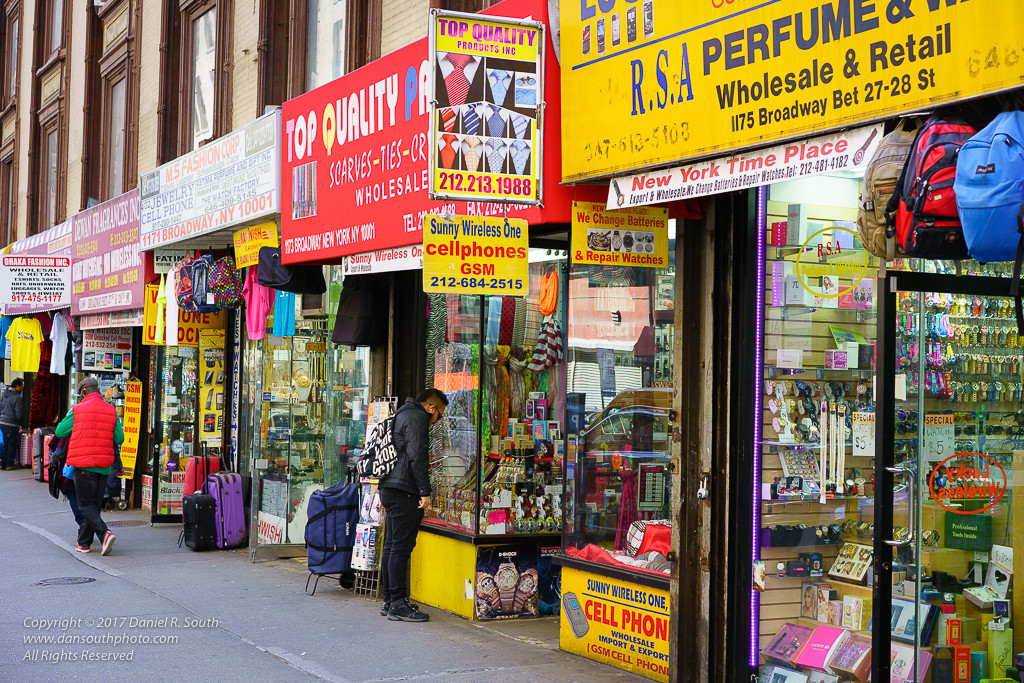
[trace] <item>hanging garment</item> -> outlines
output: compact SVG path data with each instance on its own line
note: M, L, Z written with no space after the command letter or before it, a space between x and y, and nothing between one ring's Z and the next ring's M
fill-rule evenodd
M162 346L165 342L165 335L166 329L165 324L166 292L165 277L161 273L160 282L157 292L156 304L155 343Z
M498 339L497 344L507 346L511 345L515 320L516 303L515 298L508 296L502 297Z
M637 485L638 473L632 469L622 468L619 473L622 484L622 491L619 499L621 503L616 530L614 549L618 551L626 551L628 535L633 523L639 519L639 513L637 505L638 496Z
M502 297L498 296L488 297L487 304L487 314L485 332L485 344L494 345L498 343L502 313Z
M30 405L29 424L30 430L46 426L53 422L56 416L56 412L51 413L53 398L52 394L54 384L52 376L49 370L52 354L52 343L48 340L43 340L39 348L39 360L35 368L36 376L33 385Z
M532 372L541 373L545 368L555 366L563 359L562 336L559 323L555 318L549 318L543 324L529 367Z
M525 334L527 306L525 298L518 298L516 301L512 338L510 343L514 346L522 346L525 342Z
M524 379L524 373L527 367L529 356L524 348L514 346L509 356L508 363L509 387L509 406L508 417L523 421L526 417L526 389Z
M44 339L40 323L37 319L28 317L19 317L9 327L6 337L11 343L11 369L15 372L38 372L40 365L41 345Z
M428 302L427 346L431 348L439 348L445 344L445 335L447 327L447 316L446 295L439 293L427 294Z
M44 337L49 337L52 329L52 320L49 313L42 312L40 313L36 313L34 317L40 322L41 329Z
M539 306L542 315L547 316L552 315L556 311L558 299L559 281L557 270L553 267L548 270L542 281Z
M68 333L66 323L66 319L63 314L59 313L54 317L51 330L50 337L53 347L49 369L52 374L63 375L67 372L66 360L68 341Z
M178 268L172 268L166 280L166 288L165 297L167 303L165 313L165 341L168 346L178 346L179 316L180 308L178 304L176 293L176 285L179 274Z
M502 438L508 437L508 422L510 411L510 379L509 370L510 346L498 345L497 350L497 395L498 419L494 422L492 432Z
M15 316L5 316L0 319L0 358L9 358L8 348L11 346L7 340L7 333L12 323L15 319Z
M527 341L532 342L538 339L542 327L543 317L540 308L537 303L526 299L525 327L524 336Z
M276 291L274 314L273 335L280 337L286 336L290 337L295 335L295 294L290 292Z
M249 339L254 340L264 339L266 330L266 320L274 302L274 291L257 283L257 268L250 266L247 270L246 279L243 289L243 297L246 303L246 326Z
M387 343L390 290L387 280L377 277L364 275L346 276L340 298L331 339L337 344L347 346L381 346Z

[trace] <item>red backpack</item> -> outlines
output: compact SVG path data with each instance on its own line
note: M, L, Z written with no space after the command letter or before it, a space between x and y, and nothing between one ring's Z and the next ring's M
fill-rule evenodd
M977 131L959 118L932 116L918 132L894 192L885 209L888 238L895 236L899 248L910 257L959 260L970 258L959 217L953 185L956 172L956 164L960 149Z

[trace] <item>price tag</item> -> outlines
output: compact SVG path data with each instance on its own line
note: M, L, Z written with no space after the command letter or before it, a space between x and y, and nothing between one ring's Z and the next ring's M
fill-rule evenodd
M853 456L874 457L875 453L875 435L876 431L875 413L871 412L855 412L853 415L852 434L853 448Z
M924 425L925 453L928 460L933 461L942 460L954 454L954 427L952 414L926 414Z

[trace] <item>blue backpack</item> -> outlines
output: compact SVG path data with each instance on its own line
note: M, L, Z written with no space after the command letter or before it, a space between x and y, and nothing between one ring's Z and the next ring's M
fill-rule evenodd
M1021 223L1024 218L1024 112L1014 111L1001 113L992 122L963 145L958 158L954 188L961 221L970 256L980 262L1015 261L1011 295L1017 297L1016 308L1019 329L1024 330L1024 316L1021 309L1020 290L1020 274L1024 252L1024 230Z

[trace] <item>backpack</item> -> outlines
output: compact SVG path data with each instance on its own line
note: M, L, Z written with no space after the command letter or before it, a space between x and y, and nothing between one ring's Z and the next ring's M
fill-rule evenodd
M395 419L399 411L396 411L395 415L390 416L370 429L366 437L363 451L356 464L357 471L360 477L364 477L380 479L388 475L394 468L397 462L398 456L397 450L394 445L394 429Z
M857 228L860 240L871 254L886 260L891 260L896 257L895 240L886 238L885 208L889 198L893 195L899 178L916 136L916 132L903 130L907 119L900 120L896 128L882 139L873 156L866 166L857 220Z
M50 457L48 465L48 486L50 495L55 499L59 499L64 487L64 479L63 470L66 463L67 449L63 444L55 450L52 447L53 443L59 439L53 437L48 445L51 449Z
M953 186L958 155L961 148L977 131L959 118L931 116L918 132L893 194L886 207L887 237L896 237L897 245L910 257L960 260L969 257L956 204L955 193Z
M971 257L981 262L1014 261L1014 274L1011 286L1011 294L1016 297L1016 309L1019 329L1024 329L1019 288L1021 267L1024 254L1024 229L1021 224L1024 217L1024 112L1014 111L1001 113L986 127L965 144L960 152L954 186L965 238Z
M191 263L192 299L196 311L200 313L207 313L219 310L215 303L215 298L210 286L210 275L215 263L212 255L198 255Z
M209 291L213 293L215 306L219 309L232 309L242 305L242 291L243 285L240 274L236 267L234 258L229 256L216 260L209 272Z

